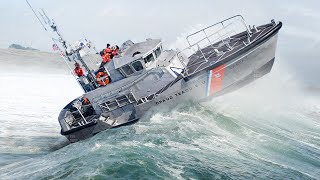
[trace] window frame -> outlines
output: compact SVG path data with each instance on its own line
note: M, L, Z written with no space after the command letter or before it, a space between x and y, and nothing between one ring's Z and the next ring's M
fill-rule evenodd
M154 50L155 57L157 58L162 54L162 50L160 46L158 47ZM158 49L160 53L158 55L157 53Z
M139 72L143 70L144 68L145 70L145 68L142 62L140 61L142 60L137 60L135 61L130 64L132 68L135 72ZM139 62L142 68L140 70L136 70L133 64L138 63Z
M130 76L136 72L133 67L132 67L128 64L126 64L122 66L121 69L121 70L127 77ZM131 69L132 73L131 74L127 74L125 70L124 69L125 66L127 66Z
M155 56L153 52L153 51L148 55L143 58L143 59L145 63L146 64L156 60ZM150 56L151 55L153 59L150 61L148 61L146 60L148 56Z

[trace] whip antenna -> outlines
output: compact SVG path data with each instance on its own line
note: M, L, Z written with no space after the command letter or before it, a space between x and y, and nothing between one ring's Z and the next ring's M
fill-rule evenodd
M37 14L36 13L28 1L29 0L26 0L26 1L30 8L33 12L36 17L41 24L43 28L47 31L46 27L44 25Z

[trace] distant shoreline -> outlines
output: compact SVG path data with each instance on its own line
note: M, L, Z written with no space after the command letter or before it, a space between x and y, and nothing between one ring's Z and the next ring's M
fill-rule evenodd
M35 51L40 51L40 50L30 47L25 47L21 45L17 44L12 44L7 48L10 49L16 49L20 50Z

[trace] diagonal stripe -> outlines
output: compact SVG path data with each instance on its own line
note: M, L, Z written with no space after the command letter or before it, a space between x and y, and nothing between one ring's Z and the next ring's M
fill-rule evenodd
M211 70L210 72L211 72L210 84L209 88L210 90L208 94L211 95L221 90L222 89L224 74L226 65L225 67L225 64L224 64L220 66Z

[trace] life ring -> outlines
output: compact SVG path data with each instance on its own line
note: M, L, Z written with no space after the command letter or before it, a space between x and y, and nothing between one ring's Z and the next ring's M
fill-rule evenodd
M107 86L105 85L109 84L109 79L107 75L103 72L99 72L96 76L98 84L100 84L102 86Z

